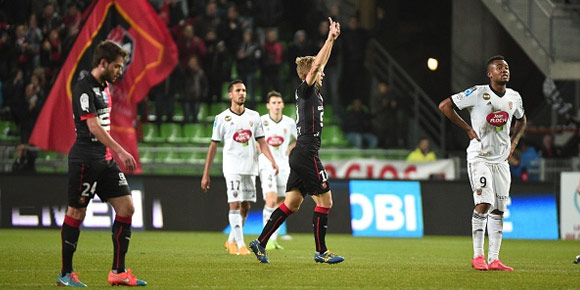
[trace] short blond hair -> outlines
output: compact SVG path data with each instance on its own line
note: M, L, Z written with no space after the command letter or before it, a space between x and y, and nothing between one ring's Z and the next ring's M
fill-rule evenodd
M306 56L302 57L297 57L295 62L297 66L296 69L298 75L301 80L304 80L311 69L313 63L315 58L314 56Z

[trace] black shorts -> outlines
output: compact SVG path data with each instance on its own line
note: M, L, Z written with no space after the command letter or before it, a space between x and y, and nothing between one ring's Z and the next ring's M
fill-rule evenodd
M287 182L286 191L289 191L296 187L301 192L303 196L310 195L318 195L330 191L330 185L328 181L328 175L318 155L317 151L310 150L297 146L290 152L289 161L291 171Z
M96 193L102 201L107 201L107 199L121 196L130 195L130 189L127 180L117 164L114 160L69 160L68 165L69 182L68 189L68 205L75 208L85 208Z

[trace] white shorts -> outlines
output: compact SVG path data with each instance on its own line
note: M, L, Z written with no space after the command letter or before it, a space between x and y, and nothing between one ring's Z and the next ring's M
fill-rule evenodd
M468 162L468 175L473 193L474 203L476 205L484 203L487 203L491 205L490 212L496 209L502 212L506 211L509 200L509 194L511 183L511 175L508 163L491 163L481 162Z
M256 202L256 197L255 176L249 175L229 174L224 176L226 181L227 192L228 198L228 203L235 202L247 201Z
M278 197L286 197L286 185L290 171L289 168L280 169L278 175L274 175L275 171L270 168L265 168L260 170L259 175L260 173L260 179L263 196L264 200L266 199L266 193L271 192L276 192Z

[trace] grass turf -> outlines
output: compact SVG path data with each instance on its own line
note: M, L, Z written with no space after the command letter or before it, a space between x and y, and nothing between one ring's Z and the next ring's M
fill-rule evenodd
M580 254L580 244L575 241L550 241L504 240L502 247L501 257L504 263L515 268L515 272L481 272L473 270L470 266L472 251L471 237L427 237L419 239L357 238L347 235L328 235L327 242L331 250L345 257L345 262L335 265L317 264L313 261L314 245L312 235L302 234L292 234L293 239L279 242L287 249L269 251L270 264L260 264L254 256L229 256L223 247L226 236L222 233L134 231L127 259L127 264L139 278L148 281L147 289L179 289L202 288L242 289L246 288L261 289L307 288L311 289L362 288L380 289L397 288L431 288L565 289L580 288L580 266L572 264L575 255ZM42 289L53 288L60 266L60 232L56 230L14 230L2 229L0 233L0 289ZM110 288L106 280L112 261L112 245L109 231L86 230L81 232L78 248L75 257L74 266L82 281L92 288ZM248 244L254 236L246 236Z

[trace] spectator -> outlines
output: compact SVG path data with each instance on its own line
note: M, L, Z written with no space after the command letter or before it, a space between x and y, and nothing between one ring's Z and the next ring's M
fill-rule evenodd
M305 30L297 30L294 35L293 41L289 44L287 52L287 63L290 64L290 67L294 67L295 65L296 58L301 56L310 55L313 53L313 48L307 38ZM303 81L296 78L294 73L289 73L287 82L291 88L296 88ZM328 31L328 26L326 20L323 25ZM336 41L333 48L333 52L336 52ZM323 86L323 92L327 86L327 85ZM323 93L323 96L330 96ZM326 75L330 77L330 73ZM323 46L321 46L317 49L319 49ZM326 37L326 35L323 36ZM326 85L326 79L325 82Z
M186 68L191 57L196 56L203 58L207 54L207 49L205 44L203 40L195 35L194 28L192 24L186 24L183 29L181 36L178 39L178 48L180 64L182 68Z
M537 152L533 146L529 146L528 141L521 139L519 143L519 148L517 156L509 160L511 172L513 177L519 178L524 181L535 181L539 180L539 176L540 164L541 155Z
M218 34L220 38L224 40L227 48L231 56L234 57L236 54L238 48L242 42L242 32L245 28L245 25L240 17L236 5L230 5L227 9L227 16L226 20L221 23L220 30Z
M322 95L331 101L328 103L332 105L332 107L337 120L339 123L342 115L342 96L340 88L340 81L342 73L343 63L343 41L341 37L335 41L332 55L324 69L325 75L324 81L325 85L322 88ZM313 51L319 51L325 43L328 32L328 23L326 19L319 22L318 28L318 32L314 39Z
M371 103L374 131L379 140L379 145L384 148L402 148L406 147L406 140L405 136L407 123L405 113L403 109L399 107L397 99L386 82L380 81L377 86L377 92L371 96Z
M24 173L36 173L35 165L35 161L37 157L36 153L30 150L26 144L18 144L16 147L16 157L13 164L12 169L13 172Z
M248 94L248 99L250 100L250 104L249 108L255 109L257 96L255 94L255 74L258 69L259 62L262 55L261 46L253 40L253 34L252 30L246 29L243 34L243 41L240 45L237 52L237 71L240 78L246 85Z
M362 149L364 144L363 145L363 140L368 148L372 149L377 147L378 139L371 131L370 115L367 108L363 106L360 99L355 98L347 110L347 122L345 122L343 126L346 133L346 137L350 144L356 148Z
M55 77L57 72L60 67L61 63L62 51L61 43L59 33L57 29L51 29L47 39L43 42L42 49L40 55L41 64L45 67L45 74L47 79L51 80Z
M231 79L231 75L232 59L226 48L224 41L220 41L216 37L215 31L210 30L206 38L206 43L208 46L208 53L206 57L205 67L205 71L209 80L209 103L213 102L215 98L219 102L223 96L222 95L222 83Z
M343 57L344 61L343 80L348 80L343 87L343 97L350 96L357 94L366 95L364 90L365 78L365 71L364 64L367 39L368 41L367 31L359 26L359 20L357 16L351 16L347 26L344 31L343 46Z
M217 5L215 0L210 0L205 7L205 14L199 16L196 22L198 35L207 35L210 31L214 31L214 32L218 31L221 21L221 19L216 16Z
M78 27L80 24L82 17L81 13L79 11L77 4L74 2L69 2L67 5L67 10L65 14L62 19L62 23L63 23L65 27L70 27L74 26Z
M36 14L32 13L29 18L28 29L26 32L26 38L28 42L33 55L32 64L37 67L40 63L39 55L40 53L40 49L43 38L42 32L38 26Z
M406 160L408 162L427 162L434 161L437 159L435 153L431 151L430 152L430 148L429 139L425 138L421 138L420 140L417 148L409 154Z
M562 157L561 150L554 145L554 140L553 135L549 134L547 134L543 136L542 142L542 146L540 150L540 153L543 158L560 158Z
M266 40L264 44L264 56L262 60L262 92L266 92L271 90L282 91L281 75L281 71L283 56L283 47L278 38L277 30L273 28L269 28L266 32ZM264 100L262 101L266 102L265 97L263 96Z
M55 29L58 31L61 27L61 21L60 17L57 12L53 3L48 2L44 5L43 12L40 18L39 25L44 35L48 35L51 31Z
M6 87L6 82L10 77L15 64L14 60L15 60L14 54L15 52L14 45L9 34L7 30L0 30L0 81L4 82L4 87Z
M9 107L12 117L16 123L16 124L20 124L25 118L26 110L26 104L24 96L24 91L25 85L24 80L23 73L22 69L18 69L15 73L13 78L5 84L5 101L4 99L5 105Z
M15 47L17 56L17 60L18 66L22 69L24 74L24 78L28 78L34 66L34 62L33 61L34 57L34 53L31 46L26 37L27 29L25 25L17 25L15 29Z
M192 56L189 60L187 68L185 70L185 90L183 98L184 119L184 123L188 123L191 115L192 123L198 123L197 116L199 111L200 103L207 99L208 85L208 81L204 72L199 63L199 58L196 56Z

